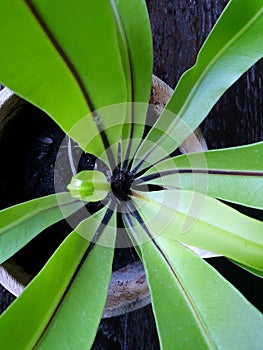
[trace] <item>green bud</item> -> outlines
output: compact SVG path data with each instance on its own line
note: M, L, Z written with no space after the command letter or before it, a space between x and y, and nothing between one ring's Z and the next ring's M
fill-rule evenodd
M72 177L70 184L67 187L70 192L71 196L80 200L89 202L93 202L101 200L106 197L107 193L111 190L110 184L107 181L103 173L96 171L91 171L87 170L79 173Z

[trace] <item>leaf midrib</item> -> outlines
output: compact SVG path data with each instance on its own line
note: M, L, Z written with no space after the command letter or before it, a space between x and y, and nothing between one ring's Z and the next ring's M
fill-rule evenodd
M262 177L263 175L263 171L238 170L221 169L211 168L197 168L194 167L190 168L180 168L172 170L165 170L143 176L140 178L138 178L138 182L140 181L147 182L160 178L177 174L198 174L213 175L228 176L232 176L237 177L235 176L252 177Z
M100 134L108 159L110 165L112 170L116 167L114 158L107 135L103 127L102 121L97 115L95 111L95 107L93 102L83 81L77 69L72 62L58 41L49 28L39 12L31 0L25 0L25 2L33 16L47 37L50 41L57 53L65 64L73 76L81 92L89 111L90 111L94 122Z
M207 344L209 349L217 349L216 345L215 344L209 336L209 332L200 314L199 310L195 307L194 302L192 298L185 287L183 283L178 276L178 275L169 259L163 252L156 240L152 240L156 248L161 256L162 257L169 268L170 273L172 274L181 288L181 294L186 302L188 304L192 314L196 320L200 330L206 343ZM178 242L176 243L180 244L182 243Z
M74 281L79 273L81 268L87 259L94 245L90 242L90 243L86 249L83 256L74 270L71 278L68 282L62 295L60 296L56 306L53 311L46 323L40 334L38 336L36 340L35 338L34 345L34 349L36 348L44 337L56 315L57 312L68 294L71 287Z
M28 213L16 220L0 229L0 236L1 236L7 232L5 231L8 231L14 228L22 223L27 220L31 218L33 218L39 215L55 208L60 208L65 207L78 202L79 201L74 200L70 201L71 202L61 204L55 203L57 204L47 206L45 209L41 208L42 207L38 208L35 212L34 210L33 215L32 212L30 212Z
M33 16L47 37L50 41L57 52L74 77L78 85L87 105L88 109L93 112L94 110L93 104L90 98L87 90L77 70L61 46L58 41L50 30L41 16L39 12L31 0L25 0L25 2Z
M258 246L258 245L262 246L262 250L263 249L263 245L262 242L258 241L256 242L252 241L247 238L241 237L242 236L237 236L234 232L230 231L227 231L223 228L219 226L216 226L202 219L198 218L198 221L205 225L206 225L212 228L216 228L220 230L222 233L223 234L229 235L229 233L234 237L242 242L245 240L249 242L254 245ZM173 208L170 207L164 204L159 203L159 202L154 199L147 197L143 196L143 200L159 206L163 206L168 210L166 211L170 211L174 212ZM179 214L185 216L185 217L190 216L191 218L195 218L194 216L187 214L186 214L182 211L177 211ZM183 190L186 192L192 192L194 191L189 191ZM176 239L175 240L179 242L181 242ZM251 218L251 220L256 220ZM136 198L140 198L139 196Z
M168 129L174 129L175 126L179 123L182 118L182 115L185 114L190 105L192 100L195 95L197 90L200 86L204 80L207 74L212 68L216 63L219 58L224 55L224 54L232 44L240 38L261 16L263 12L263 8L255 15L254 15L248 23L230 40L228 42L214 57L211 61L207 66L197 81L194 85L187 97L187 98L184 103L177 115L177 117ZM197 68L198 61L200 53L197 58L197 61L195 65L192 69ZM169 102L167 103L168 107L169 107Z
M132 216L134 216L141 227L141 229L147 236L150 241L146 244L152 244L166 264L169 267L168 272L174 276L181 289L184 292L180 294L182 294L184 299L187 303L191 312L196 320L199 328L203 336L203 338L210 349L216 349L215 344L210 339L208 330L203 320L193 302L192 299L185 288L183 284L177 276L177 274L169 260L163 252L161 248L157 242L152 235L148 227L144 221L136 207L133 203L130 203L130 207L129 209ZM144 260L144 250L142 244L141 252ZM146 267L147 269L147 264Z
M68 282L66 287L63 293L59 299L57 304L45 326L41 333L38 337L35 342L34 349L39 344L45 335L53 320L54 319L59 308L69 293L70 289L81 270L82 266L83 266L92 250L96 248L96 244L99 238L103 233L105 228L111 219L114 212L112 209L115 208L115 203L111 202L107 210L95 233L94 231L93 241L90 241L81 259L78 263L73 273L71 278ZM80 223L81 224L88 220L88 218ZM78 233L76 228L76 230L71 233Z

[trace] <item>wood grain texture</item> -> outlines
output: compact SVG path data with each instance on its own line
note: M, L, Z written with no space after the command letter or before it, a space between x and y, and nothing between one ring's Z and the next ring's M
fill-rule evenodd
M169 85L174 88L183 72L192 66L195 62L197 53L220 14L228 2L228 0L195 0L191 1L179 0L148 0L148 6L150 15L153 34L154 52L154 73L162 79ZM262 82L263 62L262 60L240 78L238 82L231 87L218 102L202 125L202 129L207 140L208 145L210 149L233 146L255 142L263 139L263 103Z

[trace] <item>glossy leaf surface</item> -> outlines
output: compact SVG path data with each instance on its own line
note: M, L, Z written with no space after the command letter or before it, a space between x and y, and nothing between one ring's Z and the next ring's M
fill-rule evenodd
M215 270L203 260L183 246L172 240L160 236L155 243L151 241L141 246L146 271L151 293L152 302L162 349L170 349L172 344L180 344L179 349L191 349L193 345L197 349L231 349L235 348L242 349L259 349L263 341L263 318L261 313L251 305L248 301ZM232 335L238 333L238 338Z
M28 286L21 295L0 318L1 333L0 342L0 348L13 350L17 349L18 340L21 349L31 349L36 347L42 349L63 349L67 348L78 349L88 349L92 345L103 310L106 299L108 286L110 280L113 255L113 249L96 244L90 251L89 247L90 242L74 231L62 244L37 276ZM95 233L102 218L105 213L105 208L81 223L77 229L84 230L91 230ZM106 238L114 245L115 236L111 235Z
M126 156L133 155L143 133L146 116L151 89L153 57L152 50L152 38L149 18L146 6L145 1L141 0L128 1L124 0L113 0L112 3L116 5L116 9L119 16L118 25L120 32L122 33L121 38L126 51L125 57L123 58L126 62L127 72L126 70L127 81L130 81L131 88L129 101L136 103L129 105L126 121L127 123L124 127L123 134L123 138L129 137L131 143L125 147L125 143L123 143L122 155L124 160ZM132 148L127 150L128 147Z
M182 76L171 98L159 119L154 130L149 134L137 155L137 159L141 159L147 152L147 139L154 143L154 139L169 154L189 136L200 124L220 97L240 76L263 56L263 5L261 0L246 0L234 1L229 2L225 9L200 51L195 65ZM161 159L162 155L154 153L148 156L148 161L152 164ZM159 140L160 133L156 133L156 129L161 131L161 137ZM168 114L166 110L173 112ZM173 142L168 138L173 138Z
M102 139L99 135L91 146L89 143L102 127L106 130L112 126L113 121L106 112L99 116L94 116L96 123L93 122L93 117L89 112L112 104L126 102L127 98L127 89L117 39L117 31L114 15L109 1L103 0L94 2L80 1L77 6L72 7L72 2L68 0L64 1L62 6L60 0L28 0L11 2L3 1L0 5L0 19L2 27L0 35L1 46L0 69L0 81L18 94L42 109L46 112L60 125L63 130L76 140L83 149L89 148L89 152L99 156L104 150ZM109 130L106 133L110 143L114 144L119 139L125 114L118 115L118 125L114 124L114 132ZM75 125L85 117L85 121L78 126ZM73 125L75 129L71 131Z
M202 153L194 153L171 158L157 164L144 174L145 179L150 178L152 174L162 173L164 176L154 179L154 174L148 183L160 185L170 188L179 188L201 192L210 196L251 207L263 209L263 141L258 143L234 148L218 150L206 151Z
M233 260L230 260L238 266L244 269L257 276L258 277L259 277L263 278L263 271L251 268L245 265L239 263Z
M139 209L143 219L153 236L161 235L189 245L194 246L223 255L251 268L261 274L263 270L263 223L241 214L235 210L220 202L212 198L207 197L201 194L189 191L169 190L149 193L139 193L134 199Z
M67 187L69 190L73 198L77 198L83 201L92 202L103 200L106 196L111 190L110 185L102 172L93 170L85 170L73 176L70 183Z
M69 193L64 192L36 199L13 206L0 211L0 220L1 224L0 229L0 244L1 248L0 253L0 263L2 263L14 254L24 246L38 234L46 228L72 214L82 207L83 207L83 203L72 198Z

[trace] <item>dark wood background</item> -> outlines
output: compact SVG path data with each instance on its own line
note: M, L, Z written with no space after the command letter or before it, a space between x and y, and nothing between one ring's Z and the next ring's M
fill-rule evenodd
M153 33L154 55L154 73L174 88L179 78L183 72L194 64L198 51L218 17L228 2L227 0L147 0ZM210 149L224 147L234 146L263 140L263 112L262 77L263 65L262 60L246 73L218 102L202 125L202 129ZM99 328L98 334L94 343L94 350L119 349L132 350L147 349L159 349L159 345L151 307L149 306L135 312L111 319L103 320ZM229 278L236 276L234 282L255 305L263 310L261 298L263 294L263 285L261 280L245 275L245 282L240 282L244 275L222 259L211 262ZM12 296L0 287L0 309L4 309L12 300ZM257 212L252 211L252 216L258 216Z

